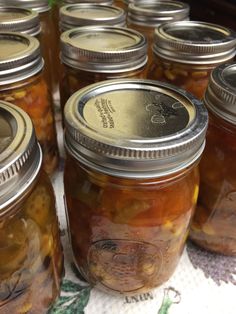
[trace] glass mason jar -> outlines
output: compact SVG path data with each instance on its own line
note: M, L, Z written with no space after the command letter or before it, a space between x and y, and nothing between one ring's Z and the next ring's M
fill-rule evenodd
M40 54L40 49L38 40L30 36L17 33L10 33L4 32L0 34L0 47L1 51L0 62L0 100L8 101L20 107L30 115L34 125L37 137L41 145L43 152L43 166L45 171L50 174L55 170L58 164L58 153L56 133L51 99L46 82L42 73L43 67L43 61Z
M49 4L49 0L0 0L0 6L17 7L31 9L39 14L39 16L41 27L40 40L42 52L45 62L45 72L47 77L47 81L50 82L50 91L53 98L54 104L59 104L59 81L60 69L59 50L60 52L59 43L59 33L58 26L53 24L53 19L51 13L51 9Z
M65 193L69 226L74 257L81 274L93 285L106 291L128 294L144 292L165 282L175 270L181 255L188 232L190 220L193 214L197 197L199 180L197 164L204 147L204 140L207 124L207 112L203 105L191 96L169 85L153 81L121 79L101 82L80 90L69 99L65 108L65 144L67 155L64 177Z
M204 100L210 115L209 127L207 133L207 141L206 148L201 161L200 166L201 181L199 199L190 234L193 241L202 247L208 250L224 254L236 256L236 231L235 227L236 221L236 162L235 164L236 153L236 64L224 64L213 70Z
M100 26L98 27L82 27L65 32L61 36L61 59L64 66L64 73L60 88L62 112L65 104L69 97L75 92L81 88L93 83L109 79L120 78L144 78L144 71L147 61L147 43L145 37L141 34L131 29L105 26Z
M61 32L77 27L84 26L92 26L102 25L122 27L126 27L126 15L123 9L118 7L101 5L93 4L82 3L78 4L67 5L60 8L60 28Z
M46 313L50 306L59 294L61 279L63 272L63 257L59 234L58 222L55 207L55 198L50 181L45 173L41 170L42 158L41 150L36 140L32 124L27 114L18 107L6 102L0 101L0 310L0 314L17 313Z
M216 66L234 58L236 48L236 34L229 29L219 25L202 22L184 21L179 22L174 22L159 26L155 31L153 50L154 56L153 61L148 70L147 78L167 82L187 90L200 99L202 99L208 84L210 73Z
M188 4L177 1L168 1L162 0L158 1L136 0L129 3L128 8L128 12L127 23L128 27L132 28L140 32L145 35L148 41L148 54L149 60L148 64L151 64L152 58L153 56L152 49L154 32L155 28L161 24L166 23L172 21L180 21L189 19L189 11L190 9Z

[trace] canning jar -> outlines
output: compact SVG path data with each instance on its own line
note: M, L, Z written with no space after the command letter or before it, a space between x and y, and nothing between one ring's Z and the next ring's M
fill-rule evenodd
M229 255L236 255L236 231L235 227L236 223L236 148L236 64L224 64L213 70L207 90L204 99L205 103L210 114L209 127L207 133L207 140L206 149L200 164L200 173L201 175L199 199L190 234L192 240L202 247L211 251Z
M61 59L64 66L64 73L60 88L61 96L61 100L62 112L66 102L71 95L79 89L93 83L108 79L119 78L144 78L144 71L147 61L147 43L145 37L141 34L131 29L105 26L100 26L98 27L82 27L65 32L61 36Z
M50 92L52 95L54 103L57 104L59 103L59 77L60 73L59 71L60 67L59 66L60 62L59 57L59 32L57 29L58 27L53 23L53 19L51 15L51 9L48 0L0 0L0 6L6 6L17 7L30 9L38 13L39 15L41 27L40 39L42 54L44 58L45 62L45 73L47 82L50 82Z
M9 101L25 110L30 116L34 125L37 137L42 147L43 153L43 162L44 170L50 174L56 169L58 162L58 152L55 126L51 99L46 82L42 73L43 67L43 61L40 53L40 49L38 40L31 36L15 33L1 32L0 37L0 100Z
M126 15L123 9L118 7L101 5L93 4L82 3L78 4L67 5L60 8L60 30L63 32L70 29L81 26L95 25L93 26L102 25L126 27Z
M38 38L41 31L40 22L38 13L29 9L14 7L1 6L0 9L0 31L20 32L21 33L33 36Z
M178 1L167 0L153 1L141 0L137 0L129 3L128 8L128 12L127 23L128 27L132 28L140 32L145 35L148 41L148 50L149 64L151 63L153 54L152 55L152 51L153 37L155 28L161 24L171 21L178 21L185 20L189 19L189 5L185 3Z
M65 108L65 144L67 155L65 166L64 181L67 210L73 253L79 271L91 284L101 289L116 293L131 294L144 292L167 281L177 266L183 249L197 198L199 181L197 164L204 147L204 140L207 123L207 112L203 105L190 95L169 85L153 81L121 79L101 82L82 89L73 95L68 101Z
M170 83L182 88L190 92L197 97L202 99L208 83L211 71L218 65L230 60L234 57L236 49L236 33L229 29L219 25L202 22L188 21L168 23L161 25L155 30L153 50L154 56L153 62L148 69L147 78L154 79Z
M58 222L56 214L54 193L50 181L45 173L41 170L42 158L41 150L36 140L31 120L25 112L18 107L6 102L0 101L0 310L0 314L35 313L46 314L49 307L59 294L61 279L63 271L63 258L59 234Z

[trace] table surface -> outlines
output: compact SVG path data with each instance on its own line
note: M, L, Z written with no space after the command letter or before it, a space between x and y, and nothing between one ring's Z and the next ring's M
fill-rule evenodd
M65 276L62 284L61 295L48 314L126 314L217 314L236 314L236 257L229 257L210 253L195 246L189 241L185 248L179 264L175 272L168 282L162 286L147 293L131 297L119 296L111 296L89 286L89 284L83 281L74 265L68 236L64 205L63 172L63 166L64 160L62 156L59 170L53 179L57 202L57 207L61 230L61 238L64 250L65 264ZM63 156L62 132L60 128L60 118L57 118L58 140L60 148L61 154Z

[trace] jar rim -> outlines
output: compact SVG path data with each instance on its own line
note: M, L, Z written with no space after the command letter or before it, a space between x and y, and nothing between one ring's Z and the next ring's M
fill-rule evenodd
M70 97L65 107L65 145L68 152L83 163L99 171L126 177L156 177L177 172L190 165L200 157L204 147L204 142L208 119L207 111L201 102L186 92L171 85L149 80L138 80L121 79L101 82L82 89ZM136 112L136 105L140 109Z
M22 196L36 178L41 168L42 162L42 152L36 138L32 122L27 113L18 107L7 102L0 101L0 116L1 122L0 131L1 135L0 166L0 216L4 214L6 209L15 201Z

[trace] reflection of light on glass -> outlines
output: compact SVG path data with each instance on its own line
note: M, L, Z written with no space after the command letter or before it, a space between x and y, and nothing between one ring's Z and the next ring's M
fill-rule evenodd
M0 153L9 145L11 141L11 137L0 137Z

